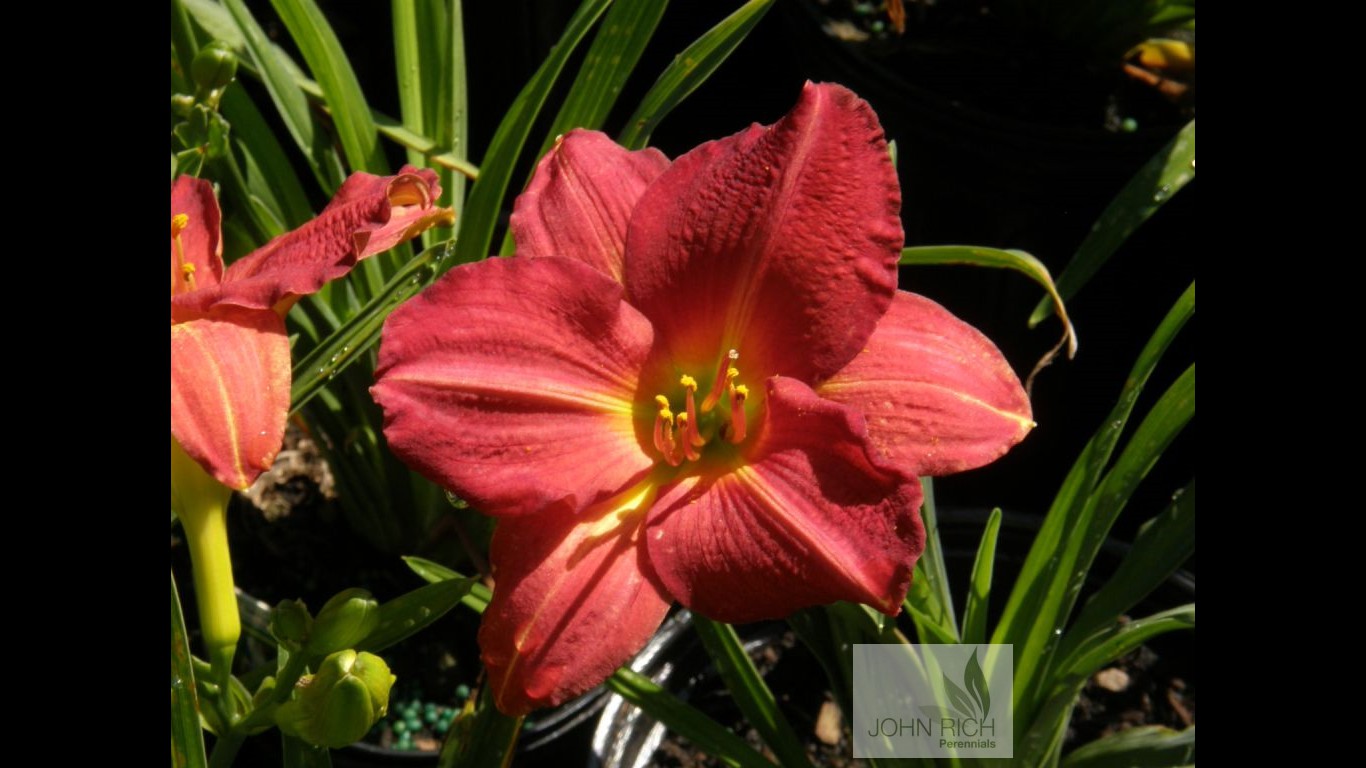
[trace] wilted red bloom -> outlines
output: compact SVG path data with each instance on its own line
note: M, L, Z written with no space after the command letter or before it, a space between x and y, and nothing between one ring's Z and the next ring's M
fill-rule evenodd
M171 185L171 434L184 450L218 481L233 488L245 488L272 463L282 443L290 400L291 376L289 347L283 317L298 297L318 291L328 281L346 274L360 259L387 250L438 223L453 221L451 210L434 207L441 190L432 171L406 167L397 176L379 177L364 172L351 175L319 216L295 230L278 237L224 269L221 255L220 212L209 182L181 176Z
M1028 399L1002 356L984 336L924 298L895 290L902 236L898 182L876 117L867 104L839 85L808 85L794 111L775 124L702 145L671 163L657 150L626 151L598 132L571 132L542 162L512 216L518 256L460 267L391 315L384 330L374 395L386 412L386 436L403 460L500 520L491 546L496 588L479 636L498 707L511 715L558 703L601 682L649 638L675 599L701 614L731 623L782 617L800 608L845 599L897 614L923 543L918 476L964 470L998 458L1032 427Z

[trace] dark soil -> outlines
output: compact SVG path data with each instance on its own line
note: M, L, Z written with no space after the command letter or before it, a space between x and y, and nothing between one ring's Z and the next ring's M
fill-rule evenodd
M1144 646L1094 676L1084 689L1073 714L1065 744L1070 747L1076 747L1129 728L1145 725L1161 725L1180 730L1195 724L1195 686L1178 658L1160 655L1149 646Z

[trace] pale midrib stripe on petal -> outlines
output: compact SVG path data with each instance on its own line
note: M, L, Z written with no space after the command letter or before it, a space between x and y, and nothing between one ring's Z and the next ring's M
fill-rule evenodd
M1024 427L1031 429L1035 426L1035 422L1016 413L999 408L987 402L948 386L930 382L890 378L878 378L860 377L857 381L847 380L840 382L833 380L822 384L817 390L818 394L856 390L866 385L893 384L902 386L933 389L945 392L966 403L980 408L985 411L998 415L1005 420L1012 421Z
M227 416L226 423L229 433L230 444L233 458L233 468L238 477L237 487L247 486L246 473L241 457L236 423L237 417L230 394L227 389L218 361L211 348L204 340L202 334L191 322L175 326L173 330L178 329L199 348L211 371L224 411Z
M387 376L388 381L421 385L437 390L454 391L476 395L502 397L515 402L540 402L565 406L587 407L597 412L630 415L634 414L631 400L605 397L593 397L581 392L550 389L530 389L502 386L484 381L449 378L439 378L400 373Z
M746 466L735 469L735 475L739 481L745 483L749 491L758 498L789 535L803 542L812 549L820 552L828 566L842 574L848 583L862 590L864 586L862 580L845 568L841 557L837 557L823 539L819 539L808 534L807 529L796 520L785 513L786 504L781 503L780 498L762 477L750 467Z

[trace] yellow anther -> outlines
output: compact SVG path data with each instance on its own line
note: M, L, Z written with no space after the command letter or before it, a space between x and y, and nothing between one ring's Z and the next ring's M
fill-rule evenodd
M181 266L182 274L185 280L193 282L193 277L196 271L196 266L192 263L186 263Z
M679 384L681 386L690 391L696 391L697 387L696 379L686 374L681 377Z
M658 418L662 421L672 426L675 422L675 417L671 410L667 407L664 407L659 410ZM680 419L685 417L685 413L684 415L680 415Z
M171 220L171 237L177 237L183 230L187 228L189 221L188 215L183 213L174 215Z
M739 385L735 387L735 395L741 399L747 398L749 393L747 386L743 385Z
M661 411L665 411L669 409L669 402L667 398L663 395L658 395L655 397L655 401L661 410Z

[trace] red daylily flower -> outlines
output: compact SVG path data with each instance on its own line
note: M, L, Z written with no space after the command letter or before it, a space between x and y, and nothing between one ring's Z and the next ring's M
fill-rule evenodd
M379 177L364 172L351 175L319 216L295 230L279 237L223 269L219 208L209 182L181 176L171 185L171 434L184 450L218 481L232 488L245 489L272 463L282 443L290 399L291 373L289 347L283 317L298 297L315 292L327 282L346 274L360 259L387 250L438 223L453 221L450 210L433 206L441 191L434 172L406 166L397 176Z
M479 636L498 707L511 715L559 703L600 683L649 639L674 600L714 619L736 622L782 617L800 608L845 599L897 614L924 542L918 477L977 467L1001 455L1032 427L1028 399L1003 357L986 338L929 300L897 290L900 191L878 120L867 104L839 85L808 85L794 110L777 123L702 145L671 163L657 150L626 151L598 132L573 131L543 159L511 218L518 256L459 267L390 316L384 329L374 396L384 409L389 443L406 462L500 520L490 549L497 585Z

